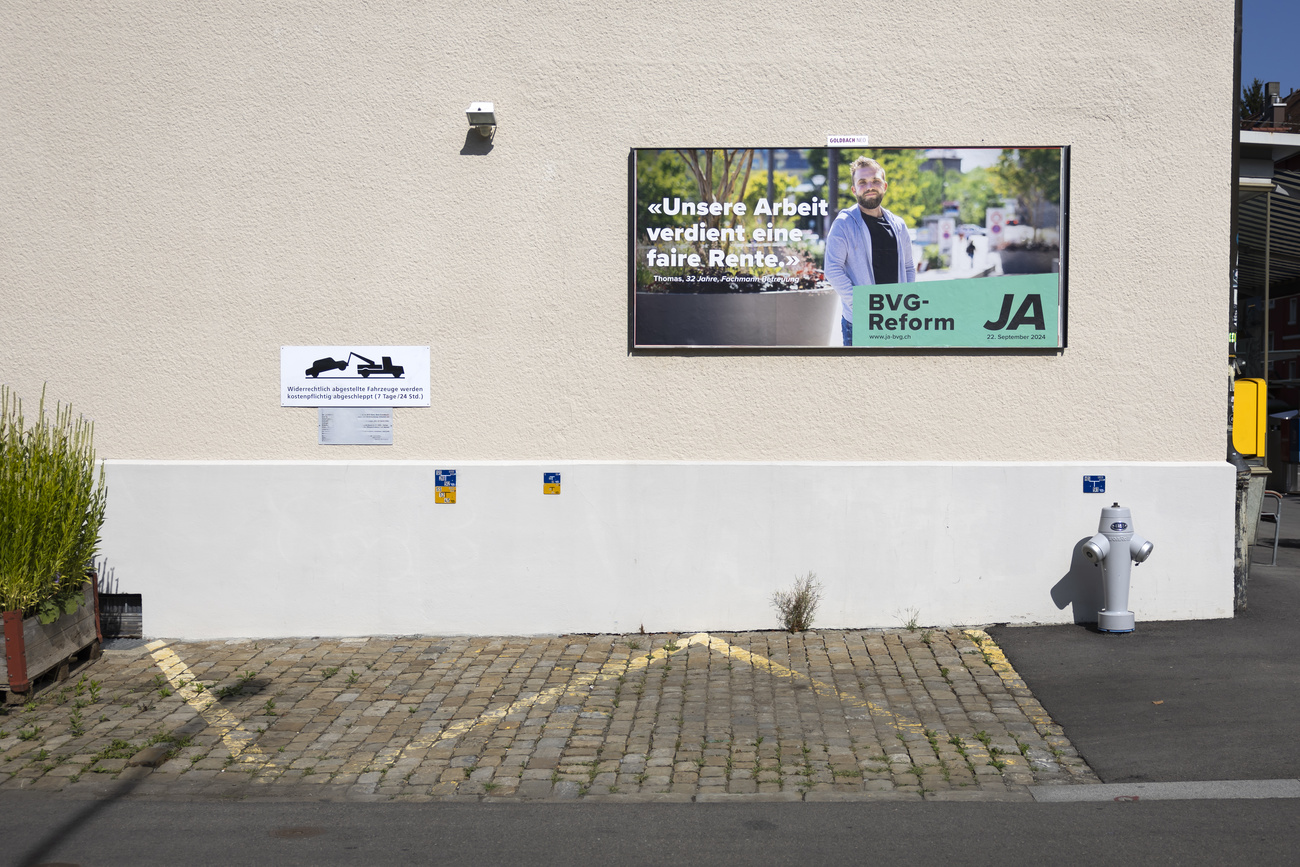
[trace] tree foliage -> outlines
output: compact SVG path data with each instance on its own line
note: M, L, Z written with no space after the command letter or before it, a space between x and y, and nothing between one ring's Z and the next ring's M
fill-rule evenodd
M942 171L921 170L925 160L922 152L915 149L881 149L861 150L845 149L840 153L839 176L842 203L846 205L853 201L851 170L853 161L859 156L864 155L876 161L884 170L888 186L883 205L910 226L918 226L925 215L941 213L946 179Z
M1243 87L1241 96L1239 100L1239 115L1241 120L1251 120L1260 116L1267 109L1264 87L1258 78L1254 78L1251 84Z
M957 201L960 209L959 222L984 225L987 209L1001 205L1002 197L997 189L990 171L982 167L976 167L965 173L950 173L958 176L949 183L949 197Z
M1035 148L1031 149L1004 149L993 170L994 186L1004 198L1017 200L1030 226L1034 227L1034 237L1037 241L1040 217L1045 203L1059 204L1061 159L1059 150L1055 148Z

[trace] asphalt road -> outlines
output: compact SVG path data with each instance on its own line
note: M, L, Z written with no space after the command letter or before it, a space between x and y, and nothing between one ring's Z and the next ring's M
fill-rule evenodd
M997 627L988 630L1034 693L1103 782L1300 779L1300 623L1300 541L1284 540L1274 568L1264 547L1256 548L1245 613L1230 620L1143 623L1140 610L1135 633L1105 635L1085 626Z
M656 805L532 804L177 803L133 801L76 802L24 796L0 796L0 862L11 864L146 865L523 864L527 865L721 863L750 864L927 863L1000 864L1293 863L1297 836L1294 800L1183 801L1070 804L1000 803L780 803Z

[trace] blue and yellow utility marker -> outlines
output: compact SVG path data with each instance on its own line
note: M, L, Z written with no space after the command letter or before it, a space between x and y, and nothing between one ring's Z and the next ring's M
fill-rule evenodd
M544 473L543 488L543 493L547 495L557 495L561 493L561 473Z
M435 470L435 503L456 504L456 470Z

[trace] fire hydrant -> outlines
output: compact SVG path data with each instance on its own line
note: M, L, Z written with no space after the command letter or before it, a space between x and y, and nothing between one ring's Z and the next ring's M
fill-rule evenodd
M1115 503L1110 507L1104 507L1101 512L1099 532L1083 545L1083 552L1089 560L1102 569L1104 607L1098 614L1098 630L1105 632L1132 632L1135 628L1135 615L1127 609L1130 585L1130 560L1139 565L1150 556L1154 545L1133 531L1130 510Z

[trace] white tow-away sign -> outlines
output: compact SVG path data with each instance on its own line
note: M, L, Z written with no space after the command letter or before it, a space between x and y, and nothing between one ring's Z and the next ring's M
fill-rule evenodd
M318 346L281 346L281 405L287 407L349 406L430 406L430 347L423 346L320 345Z

